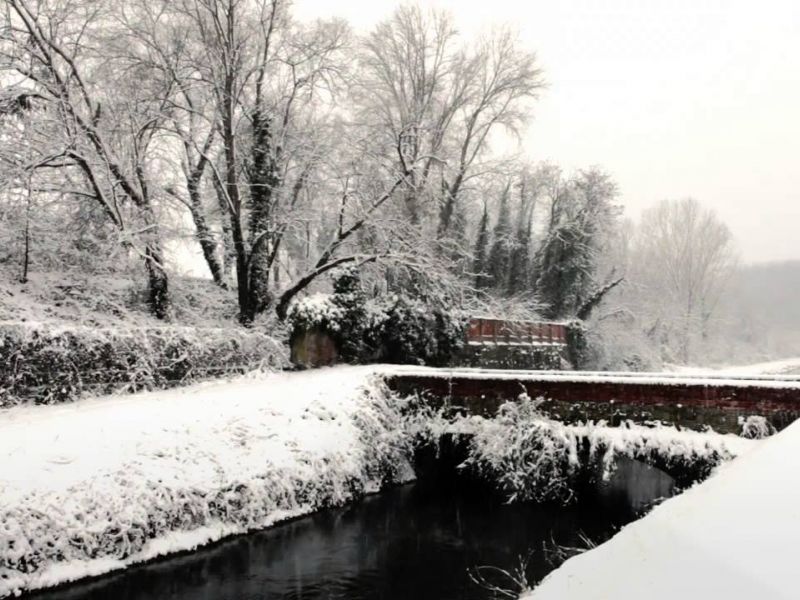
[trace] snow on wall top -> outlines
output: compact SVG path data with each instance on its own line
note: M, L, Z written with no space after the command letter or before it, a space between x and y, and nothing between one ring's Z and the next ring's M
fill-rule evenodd
M381 373L387 375L401 375L425 377L496 380L553 381L603 383L640 384L674 386L716 386L753 387L779 389L800 389L800 377L796 376L721 375L717 376L706 374L694 376L671 373L609 372L575 371L535 371L465 368L437 368L397 365L382 365L377 368Z

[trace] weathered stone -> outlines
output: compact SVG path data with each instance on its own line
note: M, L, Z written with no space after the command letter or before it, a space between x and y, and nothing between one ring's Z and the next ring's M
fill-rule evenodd
M339 361L339 353L335 343L330 335L317 329L313 328L297 334L292 337L291 344L291 362L298 367L309 368L334 365Z

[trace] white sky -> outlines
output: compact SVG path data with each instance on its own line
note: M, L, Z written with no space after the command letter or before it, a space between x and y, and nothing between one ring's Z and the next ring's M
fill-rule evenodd
M468 33L495 22L510 22L519 27L524 40L537 52L549 86L536 106L534 122L523 144L531 158L555 161L568 169L596 164L606 167L619 183L628 215L635 216L660 199L692 196L716 210L734 231L745 262L800 258L800 8L800 0L481 0L437 0L426 3L450 9L462 30ZM360 30L391 14L396 0L295 0L295 15L299 18L342 16Z

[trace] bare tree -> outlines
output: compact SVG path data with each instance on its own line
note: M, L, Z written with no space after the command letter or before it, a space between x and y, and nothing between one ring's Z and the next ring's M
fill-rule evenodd
M74 192L99 204L110 221L125 234L124 239L136 247L139 239L143 241L142 254L148 274L150 307L157 317L166 318L169 311L169 288L149 175L149 153L158 131L160 108L136 92L136 87L104 78L114 71L104 64L92 42L97 28L106 22L105 3L86 3L68 0L60 2L24 0L7 0L2 33L2 64L4 71L14 73L25 87L29 87L49 105L49 116L58 126L51 131L57 138L48 141L48 149L39 150L45 157L39 165L80 172L83 188ZM135 217L132 224L127 216Z
M644 213L633 245L631 278L640 285L643 307L649 307L651 327L655 336L659 329L665 329L665 334L675 340L680 358L687 363L694 357L693 340L698 337L706 338L720 300L737 265L737 257L731 232L713 211L702 207L695 199L689 199L663 201L655 207Z
M460 38L449 14L441 11L426 11L418 5L403 5L387 20L381 23L363 40L357 94L360 118L375 131L378 147L389 156L393 154L401 169L409 169L409 177L402 190L407 217L417 224L425 212L436 222L439 236L449 233L464 184L482 171L473 169L488 150L491 134L500 129L513 133L519 132L529 116L530 102L544 85L533 52L525 50L509 29L499 29L488 33L471 46Z
M181 116L173 121L173 128L183 147L189 204L197 225L200 189L214 191L224 215L223 235L229 232L235 257L236 284L242 323L249 323L274 300L270 277L277 272L284 241L298 222L298 213L308 196L304 192L321 159L320 129L312 135L320 97L331 91L338 67L338 53L347 40L347 28L340 22L320 22L306 28L292 23L287 12L288 3L281 0L185 0L164 4L174 35L161 39L156 30L135 33L157 47L158 68L175 82L171 104ZM175 63L165 60L177 43L182 50ZM204 255L217 255L210 244Z

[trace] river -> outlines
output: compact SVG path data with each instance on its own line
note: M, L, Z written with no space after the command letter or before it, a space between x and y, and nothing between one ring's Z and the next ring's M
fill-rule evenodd
M623 461L611 480L590 493L582 493L580 502L568 507L530 504L503 505L496 497L465 488L456 481L442 482L423 481L391 489L346 507L327 510L265 530L234 538L191 553L136 567L87 582L81 582L32 596L40 600L258 600L268 599L303 600L486 600L496 596L469 576L479 567L494 567L511 571L520 567L520 557L529 556L526 573L529 582L542 577L553 568L542 545L581 545L581 535L601 542L642 513L655 499L673 494L672 480L662 473L631 461ZM508 589L513 583L493 569L478 569L490 581Z

